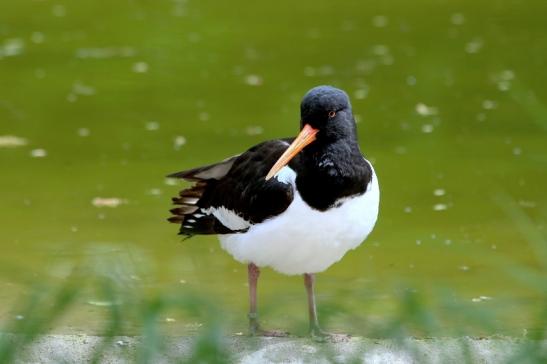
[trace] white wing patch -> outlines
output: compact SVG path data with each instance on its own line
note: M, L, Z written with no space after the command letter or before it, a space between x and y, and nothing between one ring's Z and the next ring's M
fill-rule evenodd
M206 209L202 209L202 212L206 214L212 214L218 220L226 227L234 231L241 230L245 230L251 226L250 222L244 219L233 211L221 206L222 207L213 207Z

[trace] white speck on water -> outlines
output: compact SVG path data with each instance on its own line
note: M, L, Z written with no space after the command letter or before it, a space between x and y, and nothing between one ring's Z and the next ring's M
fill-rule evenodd
M401 155L403 155L407 153L407 148L404 146L397 146L395 149L395 153Z
M433 210L436 211L442 211L447 210L448 206L446 204L438 203L440 204L436 204L433 206Z
M491 110L496 108L497 107L497 103L495 101L486 99L482 103L482 107L487 110Z
M375 67L376 65L376 61L374 60L360 60L356 63L355 68L356 70L361 73L364 73L372 71Z
M412 208L411 206L408 206L404 207L403 211L406 213L410 213L412 212Z
M31 41L36 44L39 44L44 42L45 38L44 34L41 32L33 32L31 35Z
M510 81L514 79L515 75L513 71L511 70L503 70L500 74L500 78L504 80Z
M419 239L416 240L416 245L421 245L422 243L423 242Z
M374 16L372 20L372 24L376 27L380 28L385 27L388 25L388 19L386 16L380 15L376 15L378 16Z
M27 145L28 143L27 139L24 138L11 135L7 135L1 136L0 134L0 148L4 147L5 148L11 148L23 146Z
M165 320L165 322L170 323L176 322L176 319L170 317L166 317Z
M264 131L262 127L260 126L250 126L245 129L245 133L250 136L254 136L262 134Z
M497 249L497 245L496 244L492 244L491 247L492 250L496 250Z
M354 98L360 100L365 99L368 95L369 92L368 87L363 87L356 90L355 90L354 94Z
M379 44L381 45L374 45L372 48L372 53L375 55L380 56L384 56L389 54L390 52L389 47L385 45Z
M173 15L178 17L185 16L186 14L186 0L173 0L174 5L172 13Z
M476 116L477 121L482 122L486 120L486 114L481 112L482 113L478 113Z
M16 315L15 318L17 320L23 320L25 317L22 315Z
M178 150L187 143L187 139L183 136L179 135L180 136L175 136L173 140L173 145L175 150Z
M132 68L133 72L138 73L145 73L148 71L149 67L147 63L142 61L141 61L133 64Z
M334 68L330 65L324 65L320 67L319 70L320 75L325 76L329 76L333 74L334 74Z
M474 299L473 297L471 301L475 303L491 300L492 300L492 297L488 296L480 296L475 298Z
M45 70L41 69L42 68L38 68L34 70L34 74L36 78L41 79L43 79L46 75L46 74Z
M118 305L119 303L111 301L105 300L90 300L86 302L88 303L87 304L94 306L101 307L109 307L114 305Z
M249 47L245 49L245 58L249 60L255 60L259 59L259 55L258 51L255 48Z
M434 128L433 124L426 124L422 125L421 131L424 133L432 133L434 129Z
M94 95L96 91L95 90L92 86L86 85L79 81L77 81L73 84L72 88L72 92L78 95L82 95L87 96Z
M158 196L162 194L162 190L158 188L153 188L149 190L148 189L148 194L154 196Z
M482 48L483 47L483 43L482 39L478 38L474 38L474 39L467 43L465 47L465 51L470 54L475 54L479 52Z
M316 72L315 68L311 67L312 66L308 66L304 68L304 75L308 77L312 77L316 76L317 72Z
M19 55L23 53L25 46L25 44L23 40L19 38L12 38L5 40L3 44L1 45L0 46L0 59L4 57L10 57Z
M260 86L263 84L263 80L261 76L254 74L250 74L245 77L245 82L247 85L254 86Z
M57 17L64 17L66 14L66 10L64 6L59 4L57 4L52 7L52 14Z
M428 106L426 104L422 103L418 103L415 108L416 112L420 115L423 116L428 116L437 115L438 111L436 107Z
M36 158L42 158L47 156L47 151L44 149L39 148L37 149L33 149L30 153L31 157Z
M510 90L511 86L511 83L508 81L500 80L502 81L498 81L497 85L499 90L502 91L506 91Z
M77 226L71 226L70 231L73 232L78 232L78 230L79 230Z
M97 216L97 217L99 220L103 220L106 219L106 214L102 213L99 213Z
M409 75L408 77L407 75L406 81L407 85L411 86L415 86L417 82L417 80L415 76Z
M188 282L186 280L182 279L180 279L179 282L181 284L185 284Z
M77 101L78 97L73 93L69 93L66 98L68 102L69 102L73 103Z
M354 114L354 118L357 125L358 124L362 122L363 118L360 114Z
M192 43L198 43L201 39L201 38L200 34L193 32L192 32L188 34L187 39Z
M462 266L457 267L462 271L466 272L470 270L470 267L466 265L462 265Z
M160 126L159 122L155 121L148 121L145 125L145 129L149 131L155 131L159 130Z
M211 118L210 117L209 113L205 112L200 112L198 115L199 120L202 121L207 121Z
M131 47L108 47L106 48L80 48L76 50L76 57L84 59L90 58L97 59L106 59L116 57L132 57L136 55L136 51Z
M100 197L95 197L91 202L93 206L98 207L105 207L114 208L127 203L127 201L123 199L115 197L110 197L106 198Z
M88 137L90 134L90 130L87 128L79 128L77 131L78 136L83 137Z
M451 23L455 25L461 25L465 23L465 18L463 14L461 13L453 13L450 18Z
M166 186L167 185L169 186L173 186L177 185L177 179L173 178L166 178L164 182Z
M440 188L433 190L434 197L435 196L444 196L446 192L444 189Z
M435 240L437 237L435 233L434 233L430 235L431 239Z
M515 76L514 72L511 70L504 70L498 74L494 76L494 81L496 82L498 90L502 91L506 91L510 90L511 86L511 84Z
M513 153L513 155L518 156L522 154L522 152L521 148L518 147L514 147L512 151Z
M452 240L448 239L447 238L444 242L445 245L451 245L452 244Z

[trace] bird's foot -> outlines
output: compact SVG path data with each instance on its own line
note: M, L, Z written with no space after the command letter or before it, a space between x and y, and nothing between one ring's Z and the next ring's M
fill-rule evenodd
M279 330L266 330L262 329L259 325L255 326L251 325L250 328L250 336L258 337L256 336L265 337L288 337L289 333L285 331Z
M342 334L326 332L317 326L310 329L310 335L313 341L320 342L330 342L332 343L347 342L351 339L351 335L347 334Z
M250 336L273 337L288 337L289 333L284 331L278 330L263 330L258 322L258 318L250 315L249 316L250 321L249 322L249 332Z
M288 337L290 334L288 332L280 330L266 330L260 329L255 336L270 337Z

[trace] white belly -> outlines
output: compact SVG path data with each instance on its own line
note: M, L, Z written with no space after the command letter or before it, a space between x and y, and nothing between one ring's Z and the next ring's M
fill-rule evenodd
M250 227L246 233L225 235L219 235L221 246L237 260L243 263L251 262L260 267L270 267L279 272L290 275L308 273L315 273L323 271L342 258L346 252L359 246L373 229L378 215L379 197L379 188L377 179L373 170L373 178L367 187L367 191L362 195L350 198L344 199L341 205L323 212L310 208L302 199L296 188L294 199L286 211L280 215ZM294 183L294 172L290 170L280 174L288 183Z

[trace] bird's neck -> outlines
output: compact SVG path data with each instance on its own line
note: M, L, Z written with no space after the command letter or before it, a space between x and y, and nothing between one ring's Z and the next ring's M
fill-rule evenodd
M299 159L296 184L297 188L305 202L312 207L319 210L325 210L334 205L342 198L363 193L372 177L371 167L361 154L357 140L353 138L342 138L330 143L320 143L312 148L304 148Z

